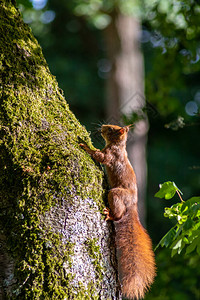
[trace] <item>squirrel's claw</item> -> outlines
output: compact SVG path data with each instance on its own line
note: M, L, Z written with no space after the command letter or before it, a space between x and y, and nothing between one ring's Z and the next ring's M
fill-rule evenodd
M104 208L103 210L103 214L107 215L106 216L105 221L112 220L113 220L113 217L110 216L110 209L108 208Z
M87 146L85 144L81 143L80 142L79 146L83 147Z
M85 150L89 150L90 149L86 144L80 143L79 146L83 148Z

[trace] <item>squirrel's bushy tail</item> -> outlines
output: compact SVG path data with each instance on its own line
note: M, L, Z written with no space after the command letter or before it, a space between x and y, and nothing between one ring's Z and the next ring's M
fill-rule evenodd
M129 209L127 214L119 221L115 222L116 236L116 244L117 250L120 279L122 286L122 291L123 295L130 299L139 299L143 298L145 293L153 282L156 272L154 253L152 249L152 243L150 238L146 231L141 224L139 220L137 210Z

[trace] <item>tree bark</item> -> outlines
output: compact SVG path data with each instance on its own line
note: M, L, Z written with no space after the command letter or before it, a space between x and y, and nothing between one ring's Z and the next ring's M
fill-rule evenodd
M105 299L121 299L117 276L114 244L111 232L111 225L105 222L101 213L104 206L105 189L103 188L104 178L102 170L79 146L79 142L83 141L91 146L91 142L88 134L71 112L55 79L50 73L40 47L31 32L28 26L24 24L21 17L12 0L3 0L0 6L0 51L1 55L0 72L0 210L0 299Z
M146 160L146 147L148 127L148 121L146 116L144 113L145 102L144 91L144 77L143 58L140 46L140 33L141 35L140 22L136 17L124 15L119 11L115 11L112 15L112 20L111 22L104 32L107 48L108 57L111 63L112 68L107 83L107 119L109 123L119 124L123 122L123 114L130 118L133 113L139 114L140 119L134 125L134 133L131 133L128 140L127 148L129 159L135 170L137 179L139 199L139 209L140 217L143 224L145 217L145 208L146 184L147 171Z

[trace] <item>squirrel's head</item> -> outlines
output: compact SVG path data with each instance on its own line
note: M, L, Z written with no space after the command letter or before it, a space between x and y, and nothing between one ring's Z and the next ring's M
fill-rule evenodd
M124 142L126 143L128 133L129 129L132 125L133 124L124 127L122 127L115 125L102 125L101 130L101 134L104 139L105 140L107 145L111 143L115 143Z

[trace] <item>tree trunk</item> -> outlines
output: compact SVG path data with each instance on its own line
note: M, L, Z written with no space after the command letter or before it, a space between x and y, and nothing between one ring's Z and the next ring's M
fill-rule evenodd
M137 114L141 118L134 125L134 133L130 134L127 146L127 148L129 159L135 170L137 179L139 199L139 209L140 217L143 223L145 218L145 205L147 168L146 163L146 146L148 127L148 123L147 118L144 114L145 101L144 92L144 79L143 58L140 47L140 22L136 17L128 16L115 11L112 16L112 21L104 31L108 55L112 68L107 83L107 118L109 123L121 123L124 115L130 118L133 113Z
M79 146L79 142L83 141L91 146L91 142L88 134L70 111L61 91L58 87L56 80L50 73L39 46L28 26L24 24L19 13L15 7L13 0L3 0L0 7L0 51L1 55L0 72L0 218L0 299L105 299L121 299L117 276L114 244L111 232L111 225L105 222L101 213L104 206L105 191L102 186L104 179L102 170Z

